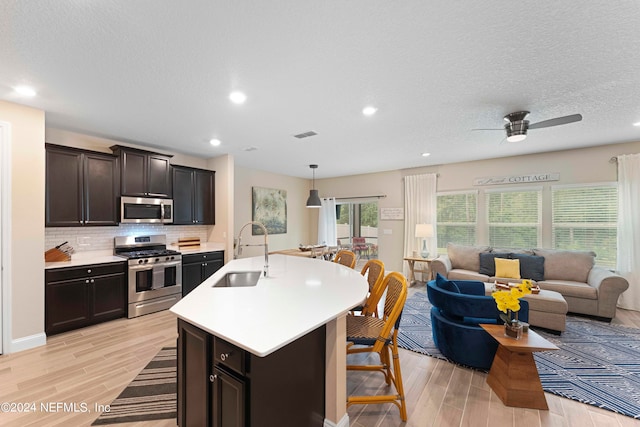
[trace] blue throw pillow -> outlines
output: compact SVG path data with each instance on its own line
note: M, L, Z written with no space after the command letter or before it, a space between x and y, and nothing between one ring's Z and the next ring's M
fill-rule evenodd
M530 279L536 281L540 281L544 280L544 257L540 256L531 255L525 254L512 254L510 258L520 260L520 275L522 279Z
M479 273L491 277L495 276L495 258L510 258L511 253L479 253L480 261L480 268Z
M448 280L438 273L436 277L436 286L442 289L447 291L456 293L460 293L460 291L457 285L453 282Z

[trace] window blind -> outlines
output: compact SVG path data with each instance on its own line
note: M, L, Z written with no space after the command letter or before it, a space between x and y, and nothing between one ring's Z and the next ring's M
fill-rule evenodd
M489 245L498 248L531 248L539 246L541 231L541 207L542 193L541 189L524 190L486 191L487 218L489 234Z
M438 253L446 253L446 246L448 242L467 245L475 245L477 240L477 211L478 199L476 190L471 192L439 193L437 196L437 233Z
M617 254L617 187L615 183L603 183L605 184L570 186L552 186L552 241L553 247L558 249L594 251L597 255L596 263L601 266L615 269Z

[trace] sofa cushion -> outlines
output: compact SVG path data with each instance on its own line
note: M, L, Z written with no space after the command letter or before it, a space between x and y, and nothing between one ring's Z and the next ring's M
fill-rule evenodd
M595 253L591 251L570 251L564 250L542 249L535 248L533 254L544 257L544 280L558 280L571 281L587 283L589 273L595 264Z
M524 254L514 253L509 257L513 259L518 259L520 262L520 274L521 278L526 279L530 279L534 281L540 281L544 279L544 274L545 270L544 266L545 258L541 256L530 255Z
M460 293L460 291L457 285L453 282L446 279L446 278L439 274L437 274L436 279L436 286L442 289L447 291L456 293Z
M484 274L490 276L495 276L495 258L511 258L511 253L507 252L501 253L497 253L491 252L489 253L479 253L479 261L480 265L479 272L480 274Z
M592 300L598 300L598 294L597 289L585 283L572 281L556 280L551 279L540 282L538 282L540 289L558 292L567 298L572 298Z
M447 246L447 252L453 269L461 269L475 271L473 272L478 272L480 268L480 263L479 254L485 252L489 252L490 248L487 246L471 246L448 243Z
M495 276L503 278L509 278L520 279L520 261L516 259L495 258Z

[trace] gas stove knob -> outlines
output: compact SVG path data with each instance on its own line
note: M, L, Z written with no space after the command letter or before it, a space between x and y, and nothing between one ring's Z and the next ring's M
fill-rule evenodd
M148 263L150 261L148 259L144 259L144 263Z
M139 260L138 263L138 264L142 264L144 261L143 260Z
M156 257L155 262L159 262L160 261L158 257L157 259Z

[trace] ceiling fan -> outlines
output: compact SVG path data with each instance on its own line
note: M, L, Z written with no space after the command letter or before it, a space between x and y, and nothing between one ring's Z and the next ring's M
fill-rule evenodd
M503 117L507 123L504 126L507 136L507 141L512 142L516 142L524 140L526 138L528 129L536 129L568 124L582 120L582 114L577 114L569 115L546 120L531 124L526 118L529 113L528 111L519 111L517 112L510 113ZM503 130L501 129L473 129L476 130Z

